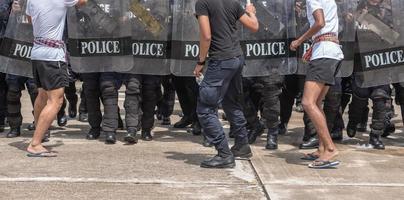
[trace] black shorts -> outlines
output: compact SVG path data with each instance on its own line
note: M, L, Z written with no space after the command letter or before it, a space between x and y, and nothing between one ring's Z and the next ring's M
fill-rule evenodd
M33 76L38 88L41 88L47 91L67 87L69 86L68 66L65 62L57 61L46 61L32 60L33 70Z
M336 85L335 84L335 78L339 70L342 61L334 59L326 58L321 58L319 59L311 60L307 69L306 77L305 81L312 81L316 82L323 83L328 86Z

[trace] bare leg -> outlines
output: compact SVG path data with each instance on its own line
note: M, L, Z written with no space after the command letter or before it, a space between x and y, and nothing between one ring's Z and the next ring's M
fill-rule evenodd
M321 83L310 81L305 82L305 87L303 97L302 105L312 121L315 127L318 134L320 143L319 152L320 159L323 160L328 161L338 155L338 152L330 136L325 117L324 113L321 108L322 102L325 96L328 91L328 87Z
M59 88L61 89L57 89L45 92L43 89L39 89L39 94L37 99L35 103L35 115L36 129L32 140L30 144L27 149L28 152L37 153L47 151L41 144L43 138L46 132L49 128L54 120L55 120L56 116L60 109L63 102L64 92L64 88Z

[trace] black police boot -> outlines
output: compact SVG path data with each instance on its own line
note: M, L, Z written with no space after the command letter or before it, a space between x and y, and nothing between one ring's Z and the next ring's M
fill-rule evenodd
M202 133L202 129L199 122L197 121L193 123L192 126L192 134L196 136L201 135Z
M72 118L76 118L77 116L77 102L76 102L69 104L68 111L69 117Z
M57 118L57 122L58 126L63 127L67 125L67 121L68 121L67 117L63 111L63 114L58 114Z
M232 152L234 157L236 158L247 159L251 158L253 154L252 153L250 146L248 143L238 143L236 142L234 146L231 147L231 152Z
M95 140L99 138L101 131L101 129L99 128L91 128L89 132L87 134L86 138L89 140Z
M370 134L369 143L370 144L372 145L374 149L383 150L385 149L385 145L383 143L380 139L380 135L379 132L382 133L382 131L378 131L372 130Z
M5 130L5 119L0 119L0 133L3 133Z
M151 131L143 130L141 133L141 138L146 141L152 141L153 139L153 135L152 137Z
M200 166L203 168L234 168L235 166L235 159L233 155L228 155L230 156L223 157L219 155L217 155L212 158L206 160L202 162Z
M294 110L297 112L301 113L305 112L304 111L303 107L301 103L300 103L298 104L297 104Z
M278 135L279 131L278 128L272 128L268 130L267 137L267 143L265 148L269 150L274 150L278 149Z
M258 124L251 128L248 134L248 140L249 144L251 144L255 143L256 139L262 135L264 131L265 127L264 126L260 121Z
M395 132L396 129L394 124L389 121L387 122L386 123L385 128L382 135L380 136L384 137L387 137Z
M35 122L33 122L27 126L27 130L32 131L34 131L36 129Z
M176 122L173 127L176 128L183 128L187 127L187 126L192 124L192 120L191 120L187 117L182 117L180 121Z
M162 123L160 124L165 125L171 125L171 121L170 117L163 117L162 119Z
M138 141L137 134L137 130L133 128L128 128L127 132L124 138L124 141L131 144L136 144Z
M79 116L79 121L82 122L88 122L88 113L80 113Z
M361 132L367 132L367 123L359 123L358 125L357 123L356 130L356 131Z
M21 134L20 127L15 128L11 128L10 126L10 131L8 133L6 137L8 138L12 138L19 137Z
M106 136L105 143L108 144L115 144L116 142L116 133L114 132L106 132Z
M347 133L347 135L351 138L352 138L356 136L357 128L357 124L350 122L349 121L346 129Z
M343 131L341 129L337 128L333 130L330 133L331 137L333 141L342 141L343 139Z
M123 120L122 119L120 115L118 115L118 129L123 130L124 128Z
M288 124L282 123L280 124L279 125L279 135L285 135L287 132L287 125Z
M315 149L319 147L319 140L317 135L313 136L308 140L309 141L304 142L301 144L300 144L299 148L302 149Z

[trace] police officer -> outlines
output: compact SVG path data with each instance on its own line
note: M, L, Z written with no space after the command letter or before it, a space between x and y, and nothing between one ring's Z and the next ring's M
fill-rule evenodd
M163 92L159 89L159 95L160 97L157 106L157 118L158 120L162 120L162 125L171 125L171 122L170 117L172 114L174 109L175 101L175 88L173 82L173 75L165 75L167 76L162 76L162 80Z
M5 122L7 111L6 104L7 106L7 100L6 95L7 91L6 74L2 73L0 73L0 133L4 132L5 126ZM6 30L7 25L9 16L12 6L13 0L2 0L4 1L0 1L0 38L2 38Z
M109 72L101 73L100 80L101 97L104 104L104 113L102 125L102 130L106 137L106 144L114 144L116 141L116 131L119 126L119 121L118 92L123 83L126 87L124 106L126 115L125 119L127 128L127 132L124 138L125 142L132 143L138 143L137 133L140 129L140 120L142 115L141 104L141 75L123 73Z
M7 112L8 110L7 120L10 126L10 130L6 137L10 138L17 137L21 135L21 127L23 119L21 112L21 93L26 87L28 91L32 105L33 106L36 98L38 94L38 90L36 85L33 79L31 78L19 76L8 74L6 79L8 87L7 96ZM35 129L34 124L30 124L28 128L29 130Z
M256 90L260 94L261 98L262 110L261 114L264 119L267 128L268 128L266 149L274 150L278 148L278 139L280 120L279 118L280 114L280 102L279 97L281 93L282 83L282 76L276 73L274 73L269 76L262 77L244 78L245 79L250 79L250 85L244 85L245 91ZM249 133L249 143L251 144L255 142L256 138L260 135L260 131L258 131L262 129L262 124L261 124L257 114L257 110L252 105L252 103L247 103L244 105L251 105L244 108L244 113L248 122L253 127ZM247 81L242 82L246 83Z

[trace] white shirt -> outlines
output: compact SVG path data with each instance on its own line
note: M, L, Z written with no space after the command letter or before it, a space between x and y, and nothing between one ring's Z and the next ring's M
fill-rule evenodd
M26 12L29 17L30 15L32 19L33 29L33 33L35 38L41 38L53 40L62 40L65 26L66 15L68 6L69 8L77 4L78 0L28 0ZM34 44L31 53L31 60L56 61L66 61L65 54L65 49L59 48L55 48Z
M313 36L313 40L316 36L328 33L335 33L338 37L339 23L337 7L335 0L307 0L307 14L309 22L311 27L315 24L315 20L313 14L316 10L320 9L323 10L324 15L325 19L325 27L320 30L317 34ZM339 60L345 59L342 51L340 45L330 41L323 41L318 43L313 46L313 52L311 60L322 58L327 58Z

